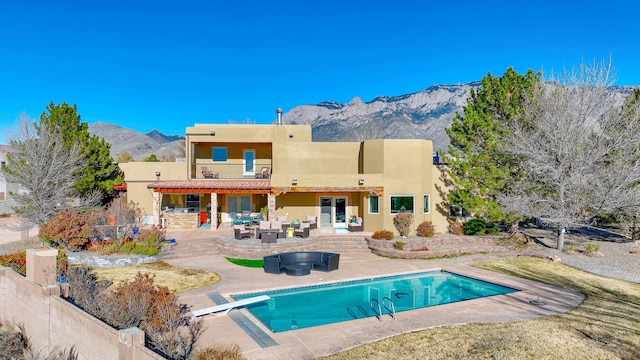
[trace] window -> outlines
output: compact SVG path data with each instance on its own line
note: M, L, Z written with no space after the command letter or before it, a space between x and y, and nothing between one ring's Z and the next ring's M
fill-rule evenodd
M430 212L430 195L428 194L424 194L423 197L423 213L425 214L429 214Z
M246 175L253 175L255 172L255 150L244 150L243 169L243 174Z
M369 213L372 214L378 214L379 212L379 197L376 195L369 195Z
M212 160L215 162L222 162L227 161L228 157L227 147L215 147L213 148L212 149Z
M414 197L409 195L396 195L391 197L391 214L397 213L406 212L414 213Z
M198 212L200 211L200 198L199 194L187 194L186 197L186 206L188 210L189 213Z

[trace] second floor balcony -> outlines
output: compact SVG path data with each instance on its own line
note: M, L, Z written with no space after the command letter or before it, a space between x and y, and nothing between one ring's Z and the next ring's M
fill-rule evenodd
M268 162L255 162L250 164L240 163L200 163L195 163L191 168L192 179L269 179L271 176L272 165L270 161Z

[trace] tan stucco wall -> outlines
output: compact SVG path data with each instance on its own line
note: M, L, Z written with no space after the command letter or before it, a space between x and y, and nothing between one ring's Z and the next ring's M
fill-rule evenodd
M310 125L236 125L198 124L187 129L187 163L136 163L120 164L125 173L130 201L138 202L144 213L151 214L153 209L153 197L146 185L156 181L155 171L161 171L161 180L184 180L193 175L197 178L201 177L200 163L209 163L210 170L221 172L221 178L225 178L223 166L216 167L211 160L211 148L222 145L228 148L229 163L242 163L242 150L256 149L256 163L272 162L271 187L287 192L277 196L276 203L276 213L281 216L289 212L289 217L304 217L312 214L319 215L318 197L323 196L339 196L336 192L343 188L348 200L348 215L359 215L365 218L365 231L390 230L396 232L393 222L395 215L390 213L390 200L392 195L406 195L414 197L414 230L423 221L433 221L437 232L447 232L446 217L435 210L441 199L434 185L438 180L439 174L433 164L433 149L431 141L420 139L381 139L362 142L312 142ZM368 214L368 191L360 192L352 190L361 186L372 189L385 189L379 200L379 214ZM423 197L426 193L430 196L430 212L425 214L423 210ZM219 199L222 211L226 211L226 197L221 195ZM206 206L207 200L201 200L201 211ZM259 211L259 206L253 206L253 211ZM240 173L230 178L241 178ZM163 199L161 204L166 205L167 200ZM364 185L359 184L360 179L364 180ZM298 180L294 185L292 179Z
M186 163L182 162L130 162L128 163L120 163L119 166L125 175L125 181L127 185L127 201L136 203L141 209L143 214L152 214L153 210L153 200L152 191L146 186L159 180L155 175L156 171L160 172L160 180L186 180Z

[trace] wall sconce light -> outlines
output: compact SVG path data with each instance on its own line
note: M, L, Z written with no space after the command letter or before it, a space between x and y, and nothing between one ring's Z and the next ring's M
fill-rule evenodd
M157 171L156 170L155 175L157 178L158 181L161 174L161 172Z
M365 180L363 179L359 179L358 183L360 184L358 185L364 185Z
M292 185L298 185L298 180L296 179L292 179Z
M215 131L213 130L211 130L210 133L211 136L215 136Z
M288 134L289 138L293 138L294 136L294 134L292 133L290 133Z

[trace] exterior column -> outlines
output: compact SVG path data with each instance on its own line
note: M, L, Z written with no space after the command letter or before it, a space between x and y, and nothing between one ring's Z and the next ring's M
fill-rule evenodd
M215 231L217 228L219 224L218 223L218 198L217 193L213 192L212 191L210 200L211 206L210 215L211 227L210 225L211 231Z
M276 213L275 215L276 207L276 195L271 193L270 192L267 196L268 212L268 221L272 221L276 219Z
M161 193L159 192L153 191L152 195L153 197L153 204L154 202L153 209L153 225L158 226L162 225L161 224L160 216L161 212Z

